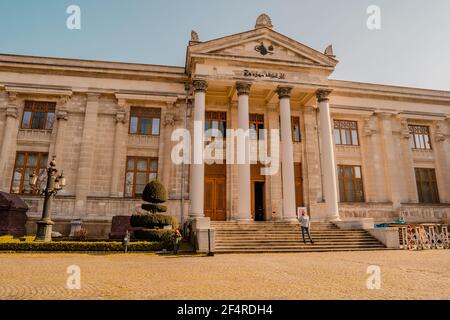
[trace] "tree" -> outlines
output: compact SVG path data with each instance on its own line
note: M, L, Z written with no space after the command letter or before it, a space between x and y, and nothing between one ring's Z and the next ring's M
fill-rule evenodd
M165 187L157 180L153 180L147 184L143 192L142 198L146 203L142 204L142 209L150 212L154 214L155 213L167 212L167 206L163 205L167 200L167 193Z

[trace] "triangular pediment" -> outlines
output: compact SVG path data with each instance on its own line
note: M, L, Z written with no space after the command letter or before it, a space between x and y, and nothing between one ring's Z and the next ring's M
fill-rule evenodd
M332 68L336 67L337 61L332 57L319 52L268 28L261 28L242 33L192 45L189 49L190 56L209 57L214 58L232 58L236 60L249 60L264 63L280 63L309 66Z

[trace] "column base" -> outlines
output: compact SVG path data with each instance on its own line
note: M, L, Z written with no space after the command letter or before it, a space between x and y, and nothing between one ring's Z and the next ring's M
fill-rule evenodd
M37 231L35 241L51 242L52 240L52 230L54 223L53 221L49 220L42 220L37 222Z

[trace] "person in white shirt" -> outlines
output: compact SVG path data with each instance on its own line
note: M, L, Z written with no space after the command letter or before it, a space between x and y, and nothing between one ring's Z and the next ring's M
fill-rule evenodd
M302 234L302 238L304 243L306 244L305 236L305 232L306 232L312 245L314 242L312 239L310 232L310 219L308 215L304 212L302 212L302 214L300 218L299 219L300 225L301 223Z

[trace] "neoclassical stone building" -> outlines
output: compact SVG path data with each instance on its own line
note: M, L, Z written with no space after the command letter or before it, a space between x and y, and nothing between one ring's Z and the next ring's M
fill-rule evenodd
M53 209L54 229L67 233L70 220L81 218L92 234L107 235L112 216L130 215L138 211L141 203L139 196L148 180L156 178L164 183L169 193L169 213L184 221L190 217L208 217L214 220L293 220L298 207L307 207L314 220L330 220L348 217L374 217L376 221L388 221L402 216L411 221L434 221L450 219L450 92L390 86L329 79L338 63L330 47L323 53L310 48L273 30L270 18L262 14L253 30L208 41L200 41L195 31L188 46L185 67L180 67L7 55L0 55L0 190L20 194L30 206L30 230L42 211L42 199L30 190L27 179L32 171L42 176L50 159L55 155L58 168L63 169L68 185L56 198ZM178 165L171 161L172 148L178 143L170 138L175 129L193 129L194 120L202 121L206 128L217 128L225 133L226 128L255 129L258 137L261 129L281 129L281 152L270 156L282 162L276 175L261 175L262 163Z

